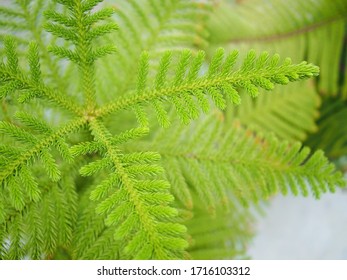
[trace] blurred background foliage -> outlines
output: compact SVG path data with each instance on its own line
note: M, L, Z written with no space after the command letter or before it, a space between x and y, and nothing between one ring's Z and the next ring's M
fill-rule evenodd
M229 50L238 49L245 53L252 48L259 52L264 50L290 57L295 63L305 60L320 66L320 76L307 82L278 88L269 94L260 95L255 101L250 99L237 109L232 108L227 113L231 118L238 117L243 124L249 125L258 130L271 131L281 138L301 140L314 149L323 149L328 157L332 160L342 169L346 172L347 138L347 44L347 0L295 0L291 1L281 0L233 0L228 1L215 1L215 10L208 21L209 39L210 43L208 47L209 54L218 46L222 46Z
M214 9L209 18L207 25L209 35L207 53L211 56L216 48L222 46L228 51L236 49L245 56L250 49L255 49L258 54L262 51L280 54L282 58L289 57L296 63L305 60L320 66L320 75L315 79L311 79L306 82L277 87L269 93L259 95L257 99L248 98L244 94L242 104L238 107L228 107L225 116L230 125L237 119L243 125L260 133L273 133L283 139L300 141L314 150L322 149L329 158L343 172L347 173L347 35L347 0L291 0L216 0L214 4ZM264 229L264 225L269 227L269 221L263 221L260 226L263 230L251 252L258 256L267 256L256 252L265 248L271 251L268 243L276 242L269 234L270 229ZM264 211L281 211L279 215L275 216L290 217L285 211L291 211L288 205L292 200L288 202L280 199L276 202L287 205L285 209L278 206ZM323 210L316 212L336 216L331 207L326 206L329 201L320 205ZM253 226L242 228L247 237L256 231ZM270 228L281 227L280 219L274 220L274 212L270 216L274 224ZM291 225L295 227L305 224L308 220L291 224L287 226L283 225L283 231ZM323 241L322 250L328 250L334 245ZM247 213L248 225L254 225L251 215ZM308 200L306 205L315 210L319 209ZM274 252L266 254L272 258L281 257ZM341 196L337 195L337 207L341 206ZM295 243L300 238L290 241L294 248L298 249ZM333 219L337 224L342 221L344 217ZM302 204L292 207L299 207L302 211L306 211ZM317 227L324 226L324 217L321 225L311 222ZM289 249L285 246L277 246L279 250ZM289 231L287 236L293 236L293 232ZM301 252L296 252L295 257L299 256ZM315 216L311 213L306 218ZM259 242L267 243L260 246ZM312 259L318 256L310 255ZM315 238L321 241L322 237Z

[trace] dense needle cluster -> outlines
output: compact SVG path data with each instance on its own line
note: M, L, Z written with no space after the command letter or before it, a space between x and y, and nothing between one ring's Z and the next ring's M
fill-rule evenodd
M319 75L318 67L305 62L293 64L289 58L281 60L279 56L251 51L243 58L238 58L239 52L217 48L209 60L203 51L194 49L191 44L204 45L203 22L210 8L209 4L192 1L120 1L119 6L106 8L97 0L58 0L53 2L39 1L17 1L18 11L12 8L0 8L0 15L10 19L18 31L3 38L2 59L0 66L0 95L2 106L0 129L0 255L0 259L43 258L105 259L164 259L237 257L243 254L249 236L247 207L279 192L318 196L345 184L342 177L320 151L312 153L299 142L279 140L273 135L261 135L236 122L231 126L226 126L223 110L230 106L239 105L245 95L257 98L261 89L272 90L277 83L283 85ZM32 34L32 41L27 42L17 35ZM143 33L136 24L144 25ZM209 238L212 231L215 238Z

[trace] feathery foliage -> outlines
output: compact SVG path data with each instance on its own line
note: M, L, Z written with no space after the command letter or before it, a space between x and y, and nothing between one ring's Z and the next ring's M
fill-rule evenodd
M341 175L320 151L314 152L291 139L304 139L307 131L313 132L316 127L311 117L316 114L318 102L313 93L301 98L301 92L294 96L300 106L287 99L267 96L273 103L261 111L262 102L241 109L243 99L246 106L277 85L284 85L318 76L320 68L305 61L294 63L288 58L281 60L279 55L251 50L239 58L239 52L217 48L211 56L198 49L209 46L204 27L213 7L209 2L165 0L122 1L116 6L106 7L101 0L70 0L38 1L16 1L12 6L0 8L0 14L11 19L4 26L9 29L1 39L0 88L1 110L0 135L0 259L51 259L55 258L88 259L145 259L236 258L245 256L247 243L252 234L250 227L252 219L249 208L278 193L312 194L316 197L345 185ZM282 140L262 129L269 123L277 123L277 133ZM291 122L289 115L297 108L303 109L299 121ZM273 117L276 113L296 127L282 126ZM232 120L232 108L241 104L238 117L246 122ZM20 33L31 34L30 42L21 39ZM212 231L217 235L213 241L208 236ZM261 113L262 121L253 121Z
M310 133L314 133L321 128L312 124L320 114L325 114L318 109L325 107L325 102L329 103L329 97L334 96L339 99L345 99L346 85L346 48L345 44L347 5L345 0L330 1L326 0L312 1L298 1L271 0L266 2L255 0L249 1L219 1L215 12L211 16L208 23L208 28L211 35L209 48L211 53L216 46L222 46L227 49L239 49L242 55L252 48L258 51L268 50L270 53L275 52L291 57L294 62L305 60L312 62L320 67L320 74L313 87L311 81L298 89L296 85L275 89L284 97L278 99L285 103L283 107L278 103L270 102L275 108L264 114L257 114L256 121L252 114L269 102L267 96L263 95L253 102L251 111L240 107L240 114L232 109L230 114L234 117L239 116L241 122L248 125L249 118L257 123L256 127L261 129L269 130L268 124L276 118L277 122L272 122L272 131L282 138L292 138L303 141ZM316 104L314 108L310 107L300 111L303 116L296 119L292 118L288 121L288 113L284 113L288 98L295 109L306 103ZM339 121L335 117L331 119L330 126ZM307 122L300 122L304 119L311 120ZM307 92L316 93L308 96ZM294 93L298 97L292 98ZM305 102L300 98L306 98Z

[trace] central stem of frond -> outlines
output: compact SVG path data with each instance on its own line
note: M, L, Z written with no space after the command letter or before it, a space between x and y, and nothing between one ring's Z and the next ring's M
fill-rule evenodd
M76 1L76 18L77 22L78 32L77 53L79 54L80 62L80 70L81 82L85 99L85 105L89 110L93 108L95 103L95 80L94 82L95 77L94 64L90 63L89 59L91 55L91 43L89 39L88 41L87 35L89 31L88 27L84 23L84 19L85 15L84 15L81 7L82 3L81 1Z
M97 116L94 110L90 111L90 110L86 111L85 111L84 115L84 119L89 123L95 120L96 120Z

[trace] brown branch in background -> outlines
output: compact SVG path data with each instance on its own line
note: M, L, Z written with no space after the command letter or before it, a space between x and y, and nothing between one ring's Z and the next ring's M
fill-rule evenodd
M254 42L268 42L277 41L283 39L285 39L296 36L301 34L308 33L325 25L332 24L330 23L336 22L345 18L344 16L340 16L342 17L328 19L324 21L320 22L304 27L300 29L281 34L269 35L263 37L243 38L236 38L229 41L229 43L235 43Z

